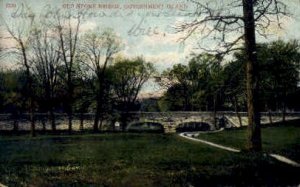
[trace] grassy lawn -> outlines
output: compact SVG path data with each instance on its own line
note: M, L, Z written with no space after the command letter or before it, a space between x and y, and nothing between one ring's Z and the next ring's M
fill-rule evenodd
M196 186L237 185L241 186L250 185L295 185L300 183L299 175L300 169L288 166L268 157L259 154L247 153L233 153L210 147L199 143L186 140L176 135L120 133L121 134L92 134L63 136L53 135L45 135L30 139L27 135L17 136L0 136L0 182L9 186L125 186L186 186L190 184ZM231 131L231 136L243 134L243 131Z
M280 125L278 126L271 126L262 128L262 137L263 151L270 153L277 153L292 159L296 161L300 162L300 125L290 125L286 126ZM241 149L245 149L247 142L247 129L245 128L238 129L226 130L219 133L205 134L200 134L198 138L220 144L225 145L232 147Z

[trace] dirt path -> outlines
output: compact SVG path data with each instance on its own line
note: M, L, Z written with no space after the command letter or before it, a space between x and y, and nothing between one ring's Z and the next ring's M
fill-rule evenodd
M0 182L0 187L8 187L6 186L1 183Z
M190 140L199 142L215 147L229 151L234 152L240 152L240 150L233 148L225 146L218 144L203 140L196 138L191 137L196 134L182 133L180 133L179 136L183 137Z
M218 144L204 140L196 138L193 137L199 135L199 133L195 133L185 132L184 133L180 133L179 136L183 137L183 138L198 142L206 144L217 148L233 152L240 152L241 150L234 148ZM268 154L273 158L274 158L279 161L295 167L300 167L300 164L288 158L281 155L275 154ZM218 133L220 131L219 129ZM217 131L212 131L215 132ZM213 132L208 132L211 133ZM202 131L201 133L203 133Z

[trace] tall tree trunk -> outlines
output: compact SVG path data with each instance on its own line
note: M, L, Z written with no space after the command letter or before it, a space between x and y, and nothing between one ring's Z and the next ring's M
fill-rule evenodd
M126 130L128 118L129 114L127 109L126 106L124 111L124 107L122 112L121 115L121 127L123 132Z
M284 90L282 102L282 122L285 122L286 120L286 95L287 95L284 87Z
M34 112L34 102L33 89L33 85L32 87L33 82L30 71L30 66L28 63L26 49L24 44L22 40L18 40L19 43L21 47L23 59L24 65L26 69L26 77L27 81L26 86L27 86L26 91L26 96L29 101L30 120L31 124L31 135L33 138L36 134L35 133L35 129Z
M83 126L84 119L84 115L82 111L80 114L80 129L79 127L80 131L83 131L84 129L84 124Z
M272 125L273 124L271 111L270 108L268 111L269 123Z
M285 122L286 120L286 106L285 102L283 102L282 113L282 122Z
M27 62L27 59L25 58L26 64L25 62L26 66L26 71L28 82L27 94L29 101L30 120L31 126L31 136L34 137L36 136L35 130L35 126L34 111L33 89L32 84L32 80L30 72L30 68Z
M42 117L41 121L42 123L42 130L44 134L46 131L46 121L45 117Z
M50 109L50 118L52 131L55 132L56 130L56 125L54 112L52 106Z
M235 101L233 101L236 114L237 117L239 122L240 127L242 127L242 121L241 116L239 112L238 105L237 97L235 95L233 100Z
M16 132L18 131L19 127L19 115L18 110L17 112L15 108L12 113L13 125L13 131Z
M102 131L103 121L104 120L103 117L103 115L100 119L100 121L99 130Z
M189 101L189 97L187 91L187 87L185 84L184 89L184 101L185 99L184 104L184 111L188 111L189 109L188 110Z
M70 135L72 132L72 122L73 118L72 111L69 111L68 114L68 131ZM72 110L71 108L70 110Z
M14 119L13 124L13 131L16 132L18 131L18 120L16 119Z
M98 97L97 100L97 104L95 114L94 124L93 127L94 132L98 132L99 130L99 124L101 109L101 100L100 102Z
M259 82L258 77L258 67L256 46L255 33L255 24L253 8L253 0L243 0L244 25L245 39L245 46L247 58L247 64L246 68L247 82L246 81L247 89L247 97L248 119L248 149L252 151L261 151L262 147L261 140L260 117L258 97Z
M30 115L31 129L31 136L34 137L36 136L35 127L34 111L33 106L33 102L31 97L30 102Z
M72 80L71 76L71 72L69 72L68 79L68 114L67 112L68 118L68 130L70 135L72 132L72 127L73 123L72 125L73 119L73 97L74 89ZM70 68L71 70L73 69L71 68Z
M216 108L217 104L217 100L216 95L215 93L213 100L214 105L213 108L214 106L213 111L214 125L216 129L216 130L220 128L219 127L217 123L217 109Z
M72 101L69 101L68 104L68 106L69 104L67 113L68 121L68 131L70 135L72 132L72 127L73 123L72 125L73 117L73 112L72 105Z
M104 76L104 69L102 73L99 68L97 76L98 78L98 89L99 89L97 93L96 101L97 103L95 115L94 126L93 128L94 132L98 132L99 130L99 126L100 116L102 113L102 101L104 93L103 88L104 90L103 86Z
M113 119L112 122L111 126L112 124L112 128L113 132L114 132L116 128L115 124L116 122L116 120Z

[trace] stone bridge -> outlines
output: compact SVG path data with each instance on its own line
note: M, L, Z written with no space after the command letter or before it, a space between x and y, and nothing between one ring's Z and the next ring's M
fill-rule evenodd
M214 115L212 112L140 112L134 113L135 112L131 113L130 112L132 120L128 123L128 126L135 123L145 122L149 122L158 123L162 124L166 133L171 133L176 132L176 127L181 124L191 122L203 122L209 124L210 128L210 130L215 130L217 127L216 128L214 124L215 124ZM221 119L222 115L223 114L217 114L216 117Z

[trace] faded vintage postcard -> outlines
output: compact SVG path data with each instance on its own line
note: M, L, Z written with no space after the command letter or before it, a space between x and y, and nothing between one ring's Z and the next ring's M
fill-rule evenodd
M0 186L193 186L300 186L300 82L300 0L79 0L0 0Z

